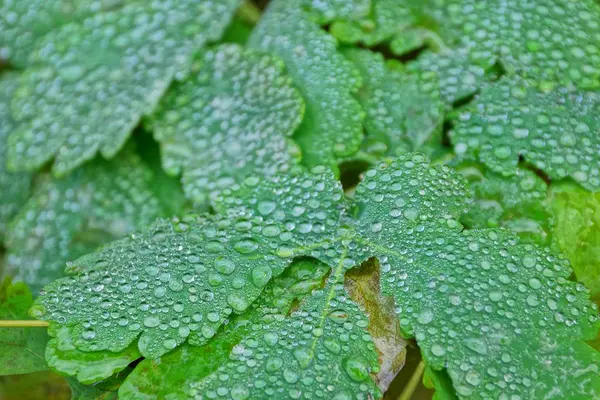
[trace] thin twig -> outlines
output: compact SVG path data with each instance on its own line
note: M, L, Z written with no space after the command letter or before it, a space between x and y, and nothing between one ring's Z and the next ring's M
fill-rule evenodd
M410 400L414 393L420 381L424 371L425 365L423 360L421 360L407 384L398 399L399 400Z
M16 328L37 327L44 328L49 326L49 323L45 321L31 320L0 320L0 328Z

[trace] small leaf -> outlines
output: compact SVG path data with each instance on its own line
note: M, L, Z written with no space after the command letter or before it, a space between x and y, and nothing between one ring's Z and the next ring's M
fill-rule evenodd
M492 170L504 175L514 175L518 169L519 157L543 171L552 179L558 180L570 176L588 190L595 191L600 190L600 140L596 132L600 124L600 98L596 92L583 92L560 88L547 92L543 92L519 78L504 78L496 84L484 89L473 104L459 117L459 121L450 136L457 154L475 157L484 163Z
M129 364L141 357L136 346L131 345L123 351L118 353L106 352L83 352L77 349L72 342L72 334L67 326L58 328L52 327L49 333L54 337L50 339L46 348L45 357L49 367L65 376L70 376L75 377L80 382L88 385L97 382L105 380L128 367Z
M376 0L290 0L296 2L311 18L320 24L326 24L336 19L345 19L356 20L368 15L371 8L371 3Z
M385 64L383 56L368 50L349 48L343 50L343 54L352 61L362 75L363 85L357 95L359 101L366 112L366 117L364 123L366 134L366 152L372 154L382 153L387 156L394 156L411 151L420 150L429 142L440 138L443 121L443 110L444 106L440 99L439 89L435 86L424 86L416 78L396 69L390 68Z
M0 371L0 375L25 374L49 369L43 356L48 337L44 328L14 328L0 327L0 334ZM11 283L11 279L7 278L0 285L0 319L11 320L21 320L28 319L28 311L33 302L32 294L24 283Z
M12 65L22 67L28 65L28 59L35 46L36 41L53 30L71 22L80 20L98 13L120 8L126 3L130 3L135 0L8 0L4 0L0 6L0 31L4 33L0 38L0 60L9 60Z
M8 163L14 170L35 170L56 156L54 163L54 175L62 176L92 158L99 152L106 158L112 158L119 151L142 116L151 113L173 79L186 73L194 52L220 37L236 8L238 0L201 1L191 0L170 0L168 1L130 4L116 10L91 16L78 23L68 24L44 36L37 44L31 60L36 66L25 71L12 102L12 113L19 125L9 138Z
M403 0L372 0L372 5L370 14L362 18L351 18L347 19L339 18L332 24L330 30L333 36L342 42L349 43L361 43L368 47L374 46L380 43L391 39L397 36L400 37L404 34L404 30L416 22L411 9Z
M276 0L271 2L266 12L252 34L248 45L252 48L269 52L279 57L284 61L288 74L306 102L306 111L302 123L293 136L303 152L303 161L306 166L327 165L337 172L337 160L357 152L362 139L362 124L364 113L359 104L352 96L360 87L360 73L336 50L336 41L309 19L298 5L298 1Z
M161 143L164 168L175 175L183 169L183 185L188 197L199 203L205 203L208 197L213 197L221 190L243 180L249 174L268 176L289 168L294 162L289 142L291 136L301 121L304 105L299 93L292 87L290 79L283 73L283 63L275 58L233 45L223 45L207 52L197 61L188 80L176 84L161 101L161 105L149 121L155 137Z
M600 193L590 193L572 184L551 185L552 235L553 245L567 256L578 280L586 285L590 289L593 300L600 304Z

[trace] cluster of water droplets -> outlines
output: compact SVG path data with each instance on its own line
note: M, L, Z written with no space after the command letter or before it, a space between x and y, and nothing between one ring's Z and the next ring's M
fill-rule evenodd
M223 45L202 55L196 62L189 79L173 87L161 101L161 105L151 119L150 126L153 130L155 138L162 144L163 165L169 173L178 174L183 170L183 186L189 197L198 202L205 202L207 194L215 194L241 180L250 174L269 176L288 168L293 162L289 138L300 123L304 107L302 98L283 71L283 63L273 57L234 45Z
M7 138L14 128L14 124L10 112L10 101L17 86L18 74L14 73L4 74L0 81L0 121L3 121L0 125L0 192L2 195L0 197L0 240L4 240L4 235L10 222L29 195L32 178L31 174L22 172L18 173L8 171L6 165L6 160Z
M16 169L36 169L56 156L54 171L62 175L91 158L99 151L106 157L114 156L124 143L142 115L150 113L175 76L186 72L194 52L208 41L219 39L237 5L237 0L224 0L204 2L189 0L171 0L130 4L116 10L92 15L78 23L67 24L45 35L37 44L30 58L39 68L26 69L12 103L12 111L19 125L9 138L9 164Z
M363 148L369 153L377 156L396 155L420 148L440 130L443 122L443 106L440 96L439 88L434 84L424 83L415 77L402 71L399 66L387 64L382 55L365 49L348 48L343 50L343 54L350 59L361 73L363 80L363 86L357 97L366 113L366 117L364 123L366 138Z
M94 250L100 245L107 243L148 225L164 213L156 193L152 189L154 175L138 156L132 153L131 149L125 149L117 162L97 159L63 178L44 176L33 195L25 204L11 225L7 241L7 272L24 281L35 291L55 279L64 275L65 263Z
M499 55L503 65L510 71L546 84L573 82L578 86L584 88L600 88L600 5L594 0L571 1L567 0L556 0L550 3L544 0L534 0L526 2L518 0L494 0L490 2L480 2L476 0L452 0L443 5L444 14L439 21L443 27L444 38L454 39L461 47L467 47L474 58L482 59Z
M310 166L323 165L333 166L337 165L336 159L353 154L358 150L362 139L362 124L364 112L352 94L360 88L360 75L353 67L336 49L336 41L311 20L295 0L292 5L285 1L275 1L270 6L253 32L248 44L250 48L268 52L281 58L291 79L300 92L306 103L306 110L301 124L293 137L302 150L303 163Z
M564 88L557 88L549 92L541 92L521 79L512 77L503 79L496 84L485 89L471 108L463 113L451 136L456 152L460 155L466 154L475 155L493 170L505 175L510 175L516 173L519 155L554 179L559 179L569 176L589 190L598 190L600 186L600 141L596 132L600 124L600 99L596 93L575 91Z
M287 318L279 314L264 314L243 340L234 348L227 363L201 382L192 383L189 393L191 398L231 398L236 399L259 398L307 398L366 399L381 396L370 375L378 372L378 361L372 340L367 330L368 319L347 296L343 286L337 282L340 277L334 276L323 290L314 292L302 305Z
M406 156L396 162L367 172L365 179L357 189L356 199L361 209L359 234L382 264L382 283L385 293L394 295L402 329L415 336L429 364L436 369L446 368L459 395L512 396L528 398L535 393L551 393L556 387L571 388L572 392L593 396L597 370L594 360L579 357L572 349L594 336L598 310L588 299L589 293L583 286L567 280L571 271L566 261L555 257L545 250L530 245L520 244L513 235L502 231L461 231L456 219L464 205L464 185L458 174L444 167L429 167L421 156ZM566 373L551 367L565 362L577 367ZM556 348L556 352L539 350L546 347ZM575 384L571 382L576 375L580 378Z
M0 30L3 34L0 40L0 59L9 60L12 65L22 66L27 64L29 56L35 46L35 42L49 32L65 24L82 19L97 13L121 7L126 3L130 3L136 0L54 0L50 1L44 0L4 0L0 6Z
M326 24L338 19L346 19L355 20L363 17L367 17L371 11L371 0L291 0L285 4L295 2L294 7L299 7L308 14L311 18L321 24Z
M457 165L458 170L469 180L469 188L474 192L474 200L468 212L461 217L461 221L470 229L479 228L494 228L503 226L518 234L521 239L531 242L545 243L550 229L548 220L550 216L548 206L547 194L548 186L544 181L532 171L525 169L518 169L515 175L506 177L483 168L467 164L462 166Z

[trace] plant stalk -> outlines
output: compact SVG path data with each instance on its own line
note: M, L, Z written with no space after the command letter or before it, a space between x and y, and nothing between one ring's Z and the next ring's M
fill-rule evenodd
M421 360L413 373L413 374L402 392L398 398L398 400L410 400L414 393L420 381L424 371L425 365L423 360Z
M251 25L256 25L260 19L261 13L260 9L250 0L244 0L244 1L238 10L238 17L247 23Z
M31 320L0 320L0 328L22 328L35 327L44 328L49 326L49 323L45 321Z

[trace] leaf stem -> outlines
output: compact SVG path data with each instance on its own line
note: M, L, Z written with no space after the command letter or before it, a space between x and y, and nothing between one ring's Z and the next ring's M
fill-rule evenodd
M416 389L419 383L424 371L425 365L423 360L421 360L413 373L413 374L401 394L398 398L398 400L410 400Z
M45 321L31 320L0 320L0 328L16 328L39 327L48 327L49 323Z
M238 16L244 21L252 25L256 25L260 19L261 15L260 9L254 4L252 0L244 0L244 1L238 10Z

